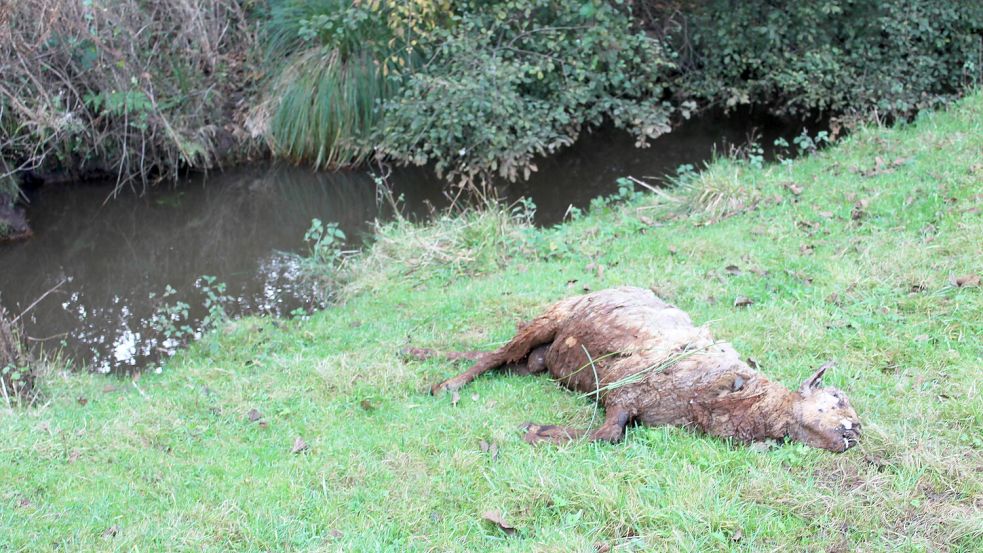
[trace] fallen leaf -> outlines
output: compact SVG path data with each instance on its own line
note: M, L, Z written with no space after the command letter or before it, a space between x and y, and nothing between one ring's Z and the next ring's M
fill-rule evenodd
M786 272L788 275L801 281L803 284L810 285L813 283L813 278L804 273L800 271L793 271L787 269Z
M952 276L949 281L955 286L961 288L966 287L976 287L980 285L981 281L980 275L976 274L971 274L958 277Z
M263 420L261 420L258 422L258 426L263 429L268 428L269 425L267 421Z
M451 399L452 406L456 406L460 400L462 398L457 390L453 390L452 393L452 401Z
M517 531L514 527L504 521L500 511L496 510L491 510L486 512L482 515L483 519L497 526L497 527L508 535L512 535Z
M78 396L77 401L77 402L80 406L84 406L87 405L88 401L87 397L82 396Z
M77 449L74 449L69 453L68 458L68 463L71 464L75 463L81 456L81 452Z
M863 218L866 214L866 209L869 204L869 200L862 199L854 204L854 206L851 212L851 220L857 221Z
M751 305L755 302L749 298L745 296L736 296L734 303L734 307L746 307Z
M803 221L801 220L796 222L796 226L801 230L811 236L819 230L821 226L819 222L815 222Z
M329 534L335 539L339 539L343 537L343 533L336 529L332 529Z
M593 545L595 553L609 553L611 549L610 545L608 543L600 542L595 542Z
M25 508L29 508L32 504L30 500L26 498L21 498L17 503L18 507Z
M839 294L835 292L831 292L825 299L826 302L837 306L841 305Z
M376 408L371 402L368 398L364 399L360 402L360 407L364 410L370 412L375 410Z
M262 414L257 409L253 408L247 412L247 419L251 422L256 422L262 419Z
M804 255L812 255L814 252L814 246L811 244L802 244L800 247L800 252Z
M643 215L640 215L639 218L640 221L647 226L654 226L655 222L651 219Z
M493 461L497 459L498 452L498 448L497 444L493 442L489 444L489 443L482 439L479 444L480 449L484 453L488 453L491 457Z
M102 537L107 539L115 537L119 532L119 525L113 525L105 530L102 535Z
M302 438L298 437L295 440L295 441L291 450L291 453L298 454L305 451L309 449L309 446Z
M786 187L793 195L798 196L803 192L803 188L794 183L787 183Z

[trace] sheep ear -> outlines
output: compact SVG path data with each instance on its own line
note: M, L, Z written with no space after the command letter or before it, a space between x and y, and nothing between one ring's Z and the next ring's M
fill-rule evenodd
M804 397L809 396L813 391L822 387L822 377L827 370L833 366L833 362L827 362L821 366L818 370L804 381L799 388L799 394Z

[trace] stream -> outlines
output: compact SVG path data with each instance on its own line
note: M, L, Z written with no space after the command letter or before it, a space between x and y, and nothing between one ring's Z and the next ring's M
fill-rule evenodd
M390 218L393 214L370 171L319 172L269 162L189 177L139 194L128 190L111 199L112 183L43 186L29 193L28 218L36 236L23 242L0 245L0 303L16 316L49 292L21 318L33 344L64 352L80 370L125 373L152 369L182 344L165 330L161 317L172 320L186 303L187 321L171 321L196 336L208 312L203 301L222 282L229 315L265 314L280 316L321 308L314 292L300 276L296 254L308 251L302 238L314 218L337 223L348 237L348 246L358 247L369 235L373 220ZM560 222L571 205L585 209L594 197L616 193L618 177L663 178L684 164L698 165L732 146L755 141L768 146L779 136L790 142L806 128L813 134L819 125L790 124L764 117L710 113L684 123L645 149L635 148L632 136L612 128L584 135L575 145L550 158L536 162L540 170L527 182L500 185L500 194L509 201L530 197L536 206L536 224L551 225ZM421 221L448 205L439 179L428 169L396 168L388 178L394 197L402 197L403 215Z

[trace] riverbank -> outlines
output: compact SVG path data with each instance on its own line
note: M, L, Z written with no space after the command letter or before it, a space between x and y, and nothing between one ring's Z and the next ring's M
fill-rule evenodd
M0 7L0 139L0 209L0 235L26 236L27 221L9 210L20 198L17 187L42 182L114 178L117 190L143 190L186 173L228 167L266 155L315 168L350 167L373 161L434 168L449 193L530 179L554 155L605 123L624 130L638 146L647 145L703 109L753 107L793 120L815 115L830 123L830 136L863 120L900 120L942 105L981 83L983 5L930 0L798 5L779 11L768 1L743 2L739 10L725 0L698 3L553 0L431 2L252 0L85 1L24 0Z
M983 400L978 386L983 320L980 268L983 96L979 93L898 129L864 128L831 149L780 166L720 161L672 195L643 194L621 203L596 202L588 214L555 228L539 229L499 212L444 218L424 227L398 222L381 228L375 245L349 267L342 304L305 320L245 319L211 335L169 362L160 374L127 380L53 372L38 381L44 395L36 408L0 411L0 549L373 550L607 550L717 549L740 548L839 550L972 550L982 537ZM459 402L427 396L429 385L461 369L446 363L404 361L396 352L407 345L445 349L489 349L511 336L515 325L559 297L621 284L652 286L788 386L830 359L837 363L826 380L847 393L865 425L861 445L840 456L795 445L748 448L674 428L631 428L622 444L531 448L516 428L525 421L588 426L593 406L544 378L489 375L463 391ZM514 535L482 519L487 511L499 511Z

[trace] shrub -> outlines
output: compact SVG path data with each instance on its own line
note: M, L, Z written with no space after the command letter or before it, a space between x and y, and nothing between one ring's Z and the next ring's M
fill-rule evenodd
M606 118L634 133L640 145L670 130L669 119L673 109L662 100L666 94L664 74L671 65L671 57L658 41L633 28L630 12L611 3L564 0L524 0L492 3L474 0L456 3L447 25L427 35L421 47L428 61L406 77L401 94L387 102L383 125L374 137L380 154L404 163L422 165L433 162L439 174L460 185L486 183L494 174L513 181L536 170L534 156L547 154L573 142L585 126L599 124Z
M943 2L936 0L891 0L876 2L845 0L788 3L771 0L711 0L706 2L681 4L685 32L677 30L674 42L683 54L677 91L685 97L732 106L738 104L766 104L779 113L799 116L811 112L822 112L857 119L876 114L904 117L944 101L967 86L980 83L983 54L983 2ZM660 15L666 19L671 12L664 9Z
M9 161L17 172L35 168L48 171L103 172L117 176L120 181L170 176L180 167L204 168L214 164L229 133L226 128L239 96L244 94L252 35L242 4L235 0L163 0L152 2L129 0L20 0L0 6L0 157Z

